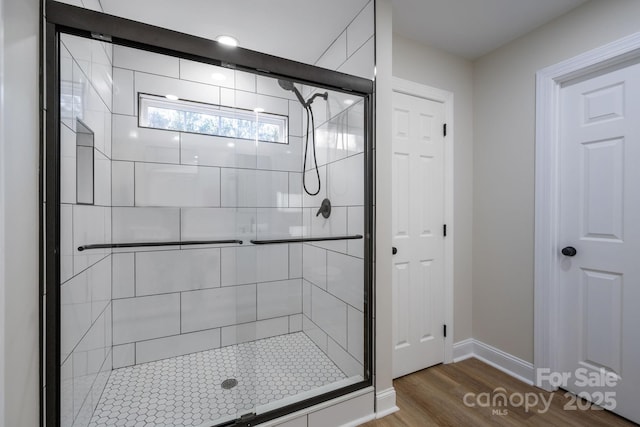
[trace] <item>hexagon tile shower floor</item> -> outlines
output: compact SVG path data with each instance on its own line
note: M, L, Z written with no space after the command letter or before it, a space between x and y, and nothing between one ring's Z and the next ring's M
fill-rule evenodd
M115 426L155 427L166 426L200 426L235 418L243 413L252 412L256 407L345 379L345 374L303 333L295 333L187 355L114 370L110 377L91 420L90 427ZM237 379L237 385L229 389L222 388L222 383L229 379Z

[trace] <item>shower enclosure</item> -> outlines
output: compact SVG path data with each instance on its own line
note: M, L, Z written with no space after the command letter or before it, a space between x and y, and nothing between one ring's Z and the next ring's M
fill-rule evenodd
M44 359L46 364L46 425L77 426L129 425L162 426L253 425L371 385L372 370L372 234L371 81L246 51L224 49L209 41L59 4L48 8L47 40L46 195L45 228L46 302Z

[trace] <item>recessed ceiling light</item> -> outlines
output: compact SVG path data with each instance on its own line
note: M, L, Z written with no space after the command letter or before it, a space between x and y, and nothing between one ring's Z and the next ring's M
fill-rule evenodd
M212 79L218 81L222 81L226 80L226 76L223 74L219 72L216 72L211 75L211 77Z
M165 98L173 101L179 100L179 97L175 95L171 94L167 94L166 96L165 94Z
M253 111L257 113L261 113L265 111L265 109L261 107L255 107Z
M234 47L238 46L238 40L235 38L231 36L227 35L218 35L215 40L220 43L229 46Z
M228 147L232 148L236 145L232 142L228 142L227 145Z

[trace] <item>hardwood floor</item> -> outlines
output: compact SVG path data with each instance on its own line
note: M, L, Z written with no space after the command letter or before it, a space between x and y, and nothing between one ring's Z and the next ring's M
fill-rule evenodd
M565 406L589 405L580 399L576 402L566 397L564 391L550 393L528 385L476 359L469 359L458 363L436 366L398 379L394 381L400 411L381 419L362 425L368 427L391 427L450 426L460 427L473 426L599 426L606 427L637 425L612 413L602 410L566 410ZM504 394L514 403L500 406L502 402L496 401L494 406L485 405L487 396L492 400L502 390L494 391L501 386L504 390ZM527 396L532 405L527 409L519 396ZM471 408L465 405L465 398L468 403L477 405ZM539 403L533 406L537 398Z

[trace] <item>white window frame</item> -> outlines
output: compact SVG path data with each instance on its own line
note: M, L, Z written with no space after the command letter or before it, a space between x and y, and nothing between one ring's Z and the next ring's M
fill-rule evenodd
M288 144L288 116L273 113L265 111L258 112L250 110L239 108L180 99L175 100L162 96L144 93L139 92L138 95L138 126L142 128L146 128L171 131L176 132L193 133L212 136L216 136L236 139L253 140L257 142L273 143L278 144ZM220 134L199 132L193 130L168 128L152 126L149 122L148 112L150 107L195 113L224 118L246 120L257 124L262 123L274 125L281 128L282 140L273 141L269 140L259 139L257 134L252 138L244 138Z

